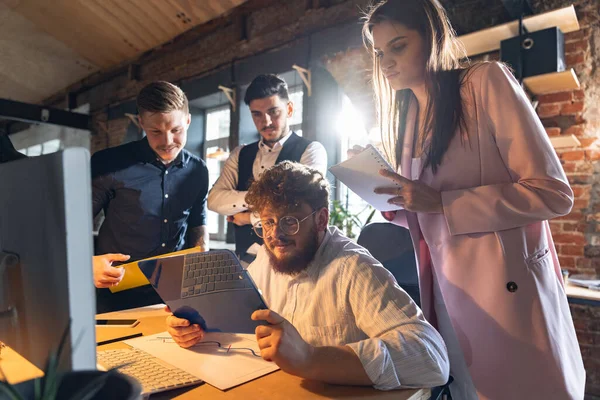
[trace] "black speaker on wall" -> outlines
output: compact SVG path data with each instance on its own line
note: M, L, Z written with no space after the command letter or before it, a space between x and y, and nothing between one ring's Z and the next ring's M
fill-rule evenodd
M564 71L566 67L564 51L564 36L560 28L556 27L528 33L502 41L501 40L500 59L510 65L517 73L521 70L522 78L548 73Z

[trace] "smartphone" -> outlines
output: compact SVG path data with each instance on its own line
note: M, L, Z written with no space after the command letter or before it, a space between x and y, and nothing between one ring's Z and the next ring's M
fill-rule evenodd
M96 325L98 326L115 327L128 327L132 328L138 325L140 321L136 319L96 319Z

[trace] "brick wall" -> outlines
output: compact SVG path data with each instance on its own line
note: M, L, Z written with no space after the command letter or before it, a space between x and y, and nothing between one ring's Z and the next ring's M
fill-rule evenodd
M372 72L372 64L371 57L367 51L363 48L355 48L325 57L322 61L328 71L335 79L345 94L348 96L356 110L360 110L367 129L377 126L377 119L373 93L371 82Z
M107 119L107 114L103 112L92 113L92 131L95 133L91 136L90 147L90 151L92 154L97 151L103 149L117 146L122 144L128 128L131 122L128 118L122 118L110 120Z
M600 60L600 54L595 48L600 40L597 5L588 2L577 8L580 24L582 29L565 35L565 51L568 67L574 68L581 83L581 89L539 96L538 114L550 136L575 135L581 143L580 147L558 149L557 151L575 194L575 202L572 212L567 216L551 221L551 227L562 267L573 273L600 273L600 197L599 193L600 173L597 162L600 158L598 147L598 138L600 134L600 76L597 70L597 65Z
M588 231L587 212L590 206L591 192L594 176L593 161L597 161L597 153L594 149L597 138L597 133L587 127L583 114L585 107L585 96L584 89L572 91L556 93L539 96L538 114L544 125L549 136L574 135L582 142L580 147L558 149L557 153L572 186L575 198L574 206L572 212L567 216L550 221L557 250L560 257L561 267L568 270L572 273L594 271L591 260L584 255L584 246L586 242L586 232ZM584 67L587 38L582 36L582 31L565 35L567 57L569 61L567 66L575 68L580 77Z
M595 0L574 1L581 29L565 35L565 51L568 67L574 68L581 84L581 90L549 94L539 97L538 114L550 136L567 135L573 134L581 141L581 147L561 149L557 151L575 194L575 202L572 212L568 215L550 222L561 266L573 273L600 273L600 163L600 150L598 146L600 133L600 4ZM571 304L571 310L587 374L586 394L591 398L600 398L600 307L587 305ZM557 0L543 1L535 0L541 11L566 6L571 2Z

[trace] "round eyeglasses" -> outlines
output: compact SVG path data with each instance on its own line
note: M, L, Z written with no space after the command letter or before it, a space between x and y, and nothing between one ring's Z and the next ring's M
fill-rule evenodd
M273 230L277 223L278 227L285 235L292 236L297 234L300 228L300 224L314 214L319 210L315 210L310 214L300 220L298 218L291 216L284 216L276 223L272 220L260 221L256 222L253 226L254 231L258 237L263 238L269 235Z

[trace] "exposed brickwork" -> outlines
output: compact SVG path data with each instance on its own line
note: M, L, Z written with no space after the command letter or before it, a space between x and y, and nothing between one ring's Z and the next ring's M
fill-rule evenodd
M121 118L108 121L106 113L99 112L92 114L93 128L94 135L91 136L90 151L92 154L99 150L120 145L122 143L128 128L131 122L128 118Z
M361 110L367 128L376 126L377 122L371 83L372 69L372 64L371 57L363 47L356 49L352 49L327 57L324 61L325 66L341 87L344 92L350 99L355 109Z
M600 135L600 8L596 0L581 0L574 2L580 25L582 29L565 35L565 50L567 66L574 68L581 84L581 89L570 92L556 93L539 97L540 105L538 113L549 134L555 135L557 128L565 135L574 135L581 141L581 147L574 149L561 149L557 151L574 191L575 197L575 205L572 212L567 216L551 221L551 227L562 267L573 273L600 273L600 176L598 139ZM587 373L586 394L600 399L600 307L580 305L570 305ZM571 1L553 0L533 0L532 4L540 11L548 10L570 5ZM555 110L560 107L560 113L547 113L548 109Z
M600 307L594 307L583 305L571 304L570 307L574 321L575 327L587 374L586 389L586 394L592 398L598 398L595 396L600 396Z
M598 138L600 134L600 120L598 104L600 97L600 84L598 73L594 68L600 60L600 55L592 50L600 37L600 29L598 25L597 8L591 1L581 1L576 7L582 29L565 35L565 49L569 67L574 68L581 83L582 89L568 92L554 93L538 97L539 102L538 113L550 136L562 135L575 135L582 143L582 147L559 149L557 151L574 190L575 200L573 211L569 216L552 221L554 237L559 253L566 262L562 267L568 269L573 273L590 272L600 272L595 270L594 263L582 262L582 258L600 256L600 251L596 250L594 244L597 240L597 220L589 213L599 201L598 194L599 190L596 162L600 157L598 149ZM579 235L578 244L587 251L576 251L566 245L572 243L572 226L577 226ZM563 5L557 2L556 7Z

